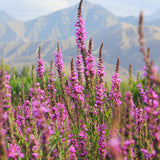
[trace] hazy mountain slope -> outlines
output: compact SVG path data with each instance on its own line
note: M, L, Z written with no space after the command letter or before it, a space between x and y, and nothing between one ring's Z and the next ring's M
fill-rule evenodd
M24 35L25 29L23 22L22 22L18 20L15 20L6 24L0 24L0 43L15 42L17 42L28 41Z
M125 17L118 17L118 20L121 22L130 23L128 24L138 25L139 21L137 17L133 16L129 16Z
M148 21L144 24L149 25L155 26L160 28L160 18L155 20L149 21Z
M6 12L2 10L0 10L0 24L3 24L14 21L15 19L10 15Z
M146 22L147 21L151 21L155 20L160 19L160 9L159 9L155 11L150 15L145 17Z
M74 25L76 20L78 4L74 6L69 8L57 11L45 16L42 16L38 18L25 22L17 21L17 20L12 22L8 24L1 24L0 27L0 43L12 42L31 41L53 40L61 40L69 38L69 37L74 35L75 31ZM115 24L119 22L118 21L116 17L111 13L104 8L98 5L94 5L90 3L87 0L83 5L83 16L86 22L86 29L89 36L93 31L94 31L104 27L108 24L110 26Z
M107 27L93 34L93 36L95 48L99 47L101 42L104 42L104 61L113 64L117 63L116 62L116 58L120 56L121 66L126 69L127 69L130 63L131 64L133 65L133 71L136 73L138 69L142 68L144 64L142 55L139 50L140 48L138 41L137 27L133 25L124 23L121 23L121 25L116 25L113 27ZM153 58L156 64L156 65L160 66L159 55L160 45L160 28L151 26L145 26L144 31L146 46L151 48L151 58Z
M120 66L128 71L129 64L132 64L135 75L139 69L143 67L144 64L142 55L139 51L140 47L138 43L137 27L134 26L134 25L122 23L119 25L115 25L111 27L106 27L93 33L91 36L93 37L93 54L98 61L99 48L102 42L104 42L103 55L103 59L105 63L115 65L116 63L117 57L120 57ZM39 41L35 42L28 42L16 43L0 44L1 56L6 62L12 65L15 65L19 67L25 64L30 65L37 62L37 56L38 48L41 44L42 48L42 57L47 64L49 65L51 59L55 60L54 59L54 54L53 54L56 50L57 41ZM159 65L160 59L158 50L160 50L160 29L156 27L146 26L144 30L146 42L146 46L151 48L151 58L153 58L156 64ZM63 51L63 58L65 65L69 65L72 57L76 57L77 53L77 49L75 41L75 37L73 36L66 40L60 41L60 45ZM106 68L109 72L114 71L110 68Z
M60 40L69 38L69 37L74 35L75 31L74 25L76 20L78 4L75 6L55 12L45 16L43 16L33 20L25 22L25 26L26 30L25 35L26 36L28 40L32 41L41 40ZM116 17L111 13L104 8L98 5L94 5L90 3L86 0L83 5L83 16L85 20L86 24L86 28L88 35L94 31L94 30L102 28L107 25L112 25L117 23L118 21Z
M54 61L54 57L55 57L54 53L56 49L57 42L53 41L40 41L36 42L28 42L14 43L4 44L0 44L0 50L4 53L0 58L4 58L5 63L9 64L12 66L16 66L20 71L25 64L30 66L31 68L32 63L36 65L38 57L38 48L41 44L42 50L41 55L43 59L45 62L45 67L49 67L51 59L52 60ZM74 42L72 41L74 41L73 37L68 41L69 40L64 40L60 42L61 47L63 50L63 59L65 67L64 69L65 73L70 74L70 62L72 58L76 59L77 51L77 49ZM110 80L115 71L115 64L111 64L104 61L106 77L105 78L106 80ZM128 71L122 67L120 67L120 71L121 77L123 80L127 80L128 76ZM94 55L97 62L98 60L98 53L99 52L94 49ZM105 53L103 55L105 58Z

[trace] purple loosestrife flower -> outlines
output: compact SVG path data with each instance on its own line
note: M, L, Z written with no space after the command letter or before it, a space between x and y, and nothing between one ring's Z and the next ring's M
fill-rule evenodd
M44 90L41 89L39 85L39 83L37 83L35 89L34 87L35 91L34 90L36 97L32 97L32 113L34 118L36 118L36 126L38 130L42 130L42 134L40 138L42 146L41 146L43 153L43 159L46 159L47 156L49 151L48 144L49 146L49 139L51 135L50 134L52 130L51 126L49 127L48 121L50 121L52 117L51 111L51 107L49 97L45 95ZM36 157L38 156L37 152L35 152L31 155ZM33 150L33 147L32 148Z
M74 101L75 99L76 105L79 105L84 103L84 98L83 89L84 91L83 85L82 87L79 83L78 85L78 76L76 71L74 71L74 62L72 57L71 66L71 77L69 77L70 82L69 85L71 91L71 95L69 96L71 96Z
M86 33L84 24L85 24L84 20L82 18L81 12L82 8L82 4L83 0L81 0L79 4L78 13L78 18L75 24L75 27L77 27L76 32L76 39L77 45L81 53L83 59L84 69L85 84L86 84L85 88L89 90L89 79L88 81L89 76L88 75L87 64L86 60L88 55L87 50L86 52L85 42L84 42L86 38Z
M121 81L119 77L119 73L118 72L114 72L116 73L112 76L112 87L111 85L112 88L110 92L109 93L109 100L112 101L113 101L113 109L115 113L115 109L120 105L121 105L122 102L121 99L122 98L121 93L119 90L120 85L120 81Z
M23 127L25 127L25 118L23 117L19 114L19 116L17 113L16 118L17 116L16 122L18 126L19 131L21 134L22 128Z
M42 88L45 89L44 73L45 72L44 67L44 62L41 57L41 47L39 47L38 56L37 66L36 71L37 71L37 75L39 78L40 79ZM33 77L32 81L33 79L33 86L35 86L34 82L35 84L33 69L32 67L32 71L33 75L32 73Z
M61 132L59 133L63 135L65 130L70 130L69 123L69 117L68 112L65 107L65 105L61 103L57 103L56 106L52 107L51 109L53 113L52 116L51 114L52 119L55 123L53 124L55 127L56 128L55 124L57 124L58 130ZM52 132L54 132L50 130L52 129L48 129Z
M97 68L98 66L97 74L101 81L102 82L104 82L103 78L105 75L104 69L104 65L103 65L100 63L98 63Z
M135 155L134 156L133 146L135 143L134 139L133 141L132 138L132 130L137 127L134 124L134 122L136 118L136 114L135 105L133 101L133 98L132 93L128 92L126 92L125 101L127 105L126 110L126 116L125 120L126 118L125 133L125 140L123 145L122 148L125 160L126 159L134 159Z
M48 86L48 88L49 98L52 106L54 106L56 102L55 97L56 90L54 84L53 84L55 81L54 76L54 72L52 71L52 67L53 63L51 60L51 66L49 70L48 69L49 73Z
M73 105L74 103L74 109L73 109L75 113L74 116L74 117L76 120L79 128L79 114L81 113L80 110L81 108L82 110L84 105L85 99L83 91L84 90L83 86L80 86L82 85L78 83L78 76L76 71L74 71L74 61L72 57L71 66L71 76L69 78L69 83L66 89L67 94L70 96L72 101L71 102Z
M38 56L37 66L36 71L37 71L37 75L41 80L42 81L43 81L44 75L44 62L41 57L41 47L39 47Z
M71 138L70 139L69 143L73 145L76 151L78 157L81 159L87 160L88 158L86 157L88 153L88 152L86 148L87 148L88 139L86 131L87 130L86 126L83 121L84 120L80 120L81 125L80 126L80 130L78 136L78 138L76 138L76 135L72 133L69 134L71 135L67 136Z
M76 160L77 159L76 156L76 151L74 146L72 144L69 149L70 160Z
M102 57L102 54L103 42L100 48L99 57L99 62L97 66L98 70L97 69L98 80L97 84L95 88L96 92L96 101L95 108L96 108L98 107L100 112L103 112L103 100L105 96L104 82L103 78L105 73L104 74L104 69Z
M46 115L50 116L50 110L51 112L49 98L45 96L44 91L43 89L42 91L39 85L39 83L36 84L36 85L35 92L34 90L36 97L32 97L32 111L33 117L37 119L37 123L38 127L41 127L42 123L44 123L44 122L47 117L44 116Z
M81 10L79 10L78 15L78 19L75 24L75 27L77 27L76 32L76 38L77 36L76 41L78 46L81 52L85 47L85 43L84 42L86 38L86 34L85 25L84 27L85 23L83 19L82 20L81 13L80 14Z
M3 87L1 91L2 92L1 95L3 98L2 97L2 102L1 102L3 106L3 108L6 108L8 110L12 109L11 102L11 85L10 87L9 82L10 76L6 73L8 72L4 72L3 76L2 74L3 78L3 82L2 83Z
M126 92L126 96L125 99L126 103L130 105L131 109L132 109L131 112L134 112L134 109L135 105L133 99L133 94L129 92ZM134 117L134 114L133 116L134 113L131 113L131 116Z
M58 129L60 133L59 132L59 137L60 137L64 136L67 131L68 134L68 130L70 133L70 122L68 112L66 109L65 105L59 102L55 105L57 106L52 107L51 109L53 113L52 116L52 120L53 124L52 124L48 127L49 131L49 135L54 134L54 130L55 131ZM67 138L62 138L62 139L61 143L62 142L64 146L66 146L66 142L67 140L69 145L72 144L72 145L74 144L70 143L70 140L65 139ZM58 155L58 151L59 152L56 148L55 150L54 148L53 153L55 157L55 160ZM74 156L74 153L69 153L73 156ZM60 144L59 148L59 150L61 146ZM52 126L52 130L51 128Z
M71 91L71 95L72 99L76 101L78 104L81 100L81 103L84 103L84 97L83 90L84 90L83 86L79 85L77 81L75 81L75 83L71 83L69 84ZM70 80L73 82L74 80L78 80L74 78L76 77L70 77Z
M119 90L120 86L119 82L121 81L119 78L119 64L120 62L119 57L117 60L116 71L114 75L112 77L112 86L111 86L112 88L110 92L109 93L109 101L112 101L111 105L113 108L113 114L112 127L110 135L111 137L111 141L109 143L110 148L112 155L113 156L115 160L121 160L122 158L120 145L118 144L120 144L118 134L118 129L120 124L119 123L118 117L119 115L119 106L122 102L121 101L121 97L122 97L120 92Z
M94 77L96 74L96 70L94 69L95 61L95 60L92 54L92 39L91 37L89 44L88 55L86 59L87 69L89 73L90 83L90 87L93 88L93 85Z
M149 160L150 159L151 159L154 154L150 154L146 149L141 148L141 152L143 152L145 159Z
M79 156L84 158L86 160L88 159L84 157L86 156L88 152L87 153L86 146L87 136L86 132L81 130L79 134L78 143L79 145L78 146Z
M84 73L83 63L82 59L82 55L80 54L78 54L76 58L76 64L75 62L77 72L78 74L78 79L80 84L82 84L82 82L84 82L82 74Z
M65 91L68 96L72 95L71 94L71 91L69 85L69 79L67 79L65 83L66 85Z
M158 68L157 66L152 66L151 71L151 78L153 81L158 83L159 81Z
M53 53L55 54L55 67L57 68L58 76L62 75L62 71L64 66L63 63L62 57L63 57L61 49L59 49L59 45L57 51L58 52Z
M98 148L100 156L101 159L105 159L107 152L107 142L105 130L106 130L106 126L103 122L102 126L101 123L98 128L99 134L98 132L99 138L98 142L99 146L99 150Z
M157 125L156 130L154 134L157 144L157 147L159 151L160 149L160 127L158 126Z
M58 110L55 110L56 116L57 114L57 118L58 128L59 130L63 128L63 126L65 123L65 122L69 123L68 116L68 111L66 109L64 104L58 103L57 104Z
M5 136L4 129L2 129L2 120L1 122L2 114L3 112L1 106L0 108L0 159L3 160L1 159L6 160L7 160L7 152L5 140Z
M87 68L88 72L92 78L96 75L96 70L94 69L93 68L95 64L95 60L92 54L89 54L87 57L86 61L87 63ZM98 74L101 75L99 74L105 75L104 70L104 66L103 66L99 68L99 70Z
M16 143L13 144L9 144L8 157L10 158L14 158L12 159L16 160L20 157L21 158L25 157L24 156L23 152L22 154L21 151L19 145L18 147Z
M104 80L103 79L105 75L103 62L102 55L103 43L102 43L100 48L99 55L99 63L97 65L98 71L97 69L97 74L99 78L99 82L100 84L104 83Z
M141 97L144 103L147 104L148 102L148 98L146 92L143 90L142 85L140 82L138 85L137 83L137 87L139 91Z
M135 108L134 114L135 126L134 125L135 129L135 132L133 133L135 136L139 136L140 135L140 131L141 131L144 125L145 116L143 115L144 111L144 109Z
M143 53L144 59L144 60L146 64L144 68L144 69L147 73L146 78L147 76L148 84L149 85L147 90L146 91L148 98L147 104L148 106L146 107L149 114L150 114L151 118L150 117L151 121L152 121L152 117L153 109L158 112L160 111L157 111L157 108L159 104L158 100L159 98L159 97L155 91L154 92L155 85L157 82L158 79L158 86L159 84L159 80L157 70L157 68L153 66L153 61L150 61L149 57L150 51L150 49L149 48L146 52L145 48L143 36L144 36L143 31L143 14L141 11L139 22L139 29L138 27L139 35L139 42L141 46L141 52ZM155 114L158 115L157 113ZM153 119L155 120L154 117ZM149 122L152 123L153 123L153 122Z
M64 76L62 72L63 68L63 64L62 55L61 51L59 47L59 43L57 47L57 52L55 53L55 57L56 63L55 61L55 66L57 69L59 80L60 78L62 93L62 97L64 102L69 115L69 118L72 119L72 117L71 117L69 108L68 99L66 92L65 92L66 90L63 78Z
M112 155L112 157L116 160L121 160L122 159L121 155L121 151L120 140L117 135L112 135L112 136L109 141L109 145L110 151Z
M41 138L41 141L43 153L43 159L46 159L48 154L49 148L48 149L50 134L49 133L48 126L43 124L42 130L42 134L40 138Z
M121 97L121 92L119 91L121 79L119 77L119 64L120 66L119 62L120 64L120 60L118 57L117 59L116 72L115 73L112 77L112 87L111 85L112 88L109 94L109 98L110 96L109 100L113 100L114 105L115 107L120 105L122 103L121 100L122 95Z
M26 100L25 100L23 105L22 108L24 113L24 117L25 119L29 119L31 115L30 106L30 101Z
M38 74L36 75L40 78L44 77L44 62L40 57L37 62L37 69L36 70Z
M97 84L95 88L96 92L96 100L95 109L99 108L100 112L103 112L103 106L104 92L105 91L104 88L104 84L103 83L101 84Z
M124 143L122 147L122 151L124 156L123 156L125 160L129 159L126 157L128 157L127 154L128 156L128 151L131 150L131 156L132 160L134 160L135 155L133 151L133 149L134 148L130 147L130 145L135 144L135 140L128 140L124 141Z
M129 110L129 114L131 117L132 118L136 117L135 116L135 105L133 101L133 98L132 93L128 92L126 92L125 101L127 105L127 109Z
M146 110L148 114L146 118L147 119L148 127L151 131L151 133L153 137L154 144L153 147L154 147L152 151L155 151L157 153L155 158L159 159L160 157L159 150L160 152L160 138L159 138L160 133L159 120L158 122L160 113L159 104L159 97L157 93L151 88L148 90L148 104L145 109Z
M159 106L158 108L159 104L159 97L157 93L151 88L148 90L145 91L148 92L148 99L145 109L148 114L147 117L146 117L149 122L150 123L148 123L151 127L152 125L156 127L157 118L160 113ZM149 114L149 118L148 116Z
M40 158L39 150L40 148L40 139L36 139L34 135L32 133L30 136L30 143L31 157L32 159L36 159Z
M152 137L152 141L154 142L153 149L154 152L156 152L154 159L160 159L160 144L157 138L156 136L155 138L155 133L159 132L159 123L158 118L160 113L159 106L159 97L155 90L154 90L156 85L155 84L159 85L160 80L157 71L157 67L156 69L153 65L153 61L150 61L150 56L149 58L150 52L150 48L146 51L144 43L143 35L144 37L143 30L143 14L141 11L139 22L139 29L138 27L139 35L139 42L141 47L141 51L143 55L146 66L145 65L145 70L147 74L145 75L147 79L147 90L145 91L148 99L147 100L147 105L145 109L148 114L146 114L147 124L149 129L150 129Z
M2 68L2 71L0 71L0 108L2 109L1 112L2 112L1 114L0 121L2 122L1 126L2 124L2 129L1 129L4 134L4 135L8 136L7 132L8 133L10 133L9 128L10 127L9 122L9 114L14 114L15 110L13 108L11 104L11 85L10 87L9 82L10 76L6 73L8 72L4 72Z

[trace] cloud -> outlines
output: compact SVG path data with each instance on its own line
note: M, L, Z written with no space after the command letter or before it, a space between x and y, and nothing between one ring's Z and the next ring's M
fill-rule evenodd
M13 16L22 20L26 20L30 19L35 18L41 15L45 15L60 9L66 8L70 6L74 5L80 1L81 0L4 0L0 0L0 4L4 4L0 6L0 9L2 9L6 11ZM96 3L101 5L103 6L115 14L120 16L131 15L138 15L140 11L140 10L144 10L144 14L149 14L157 9L160 5L160 0L87 0L92 3Z
M157 9L160 5L160 1L158 0L102 0L96 1L98 0L92 0L93 3L101 3L105 8L109 9L109 10L117 15L121 16L132 15L139 15L139 13L142 9L143 10L145 15L150 14Z
M8 0L4 1L0 0L0 3L4 5L2 5L1 4L0 9L2 9L6 11L10 14L18 18L23 19L27 19L34 18L41 15L47 14L60 9L69 7L70 6L76 4L74 3L78 3L79 0Z

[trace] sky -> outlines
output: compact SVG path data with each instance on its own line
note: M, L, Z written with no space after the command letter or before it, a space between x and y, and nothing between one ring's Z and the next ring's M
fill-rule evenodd
M4 10L5 11L11 15L16 18L24 21L35 18L39 16L48 14L58 10L72 6L78 3L79 3L80 0L4 0L0 0L0 4L4 4L0 6L0 10ZM137 17L142 9L144 13L144 15L149 15L158 9L160 9L160 0L87 0L93 3L101 5L110 11L114 14L120 16L128 16L132 15Z

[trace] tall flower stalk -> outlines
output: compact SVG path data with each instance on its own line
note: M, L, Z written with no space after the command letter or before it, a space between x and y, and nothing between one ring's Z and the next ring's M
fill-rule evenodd
M112 77L112 86L111 86L112 88L110 92L109 93L109 100L112 101L113 107L112 105L113 109L113 113L114 115L119 105L122 103L121 98L122 97L121 94L120 89L119 91L120 85L120 81L121 81L119 77L119 60L120 62L119 57L117 60L116 71L114 75Z
M82 111L83 111L85 99L83 91L84 90L83 86L81 86L78 82L78 77L77 73L74 69L74 61L72 57L71 66L71 76L69 78L70 83L69 81L70 94L71 98L74 104L75 110L75 117L78 124L78 128L80 124L79 121L80 120L79 117Z
M75 27L77 27L76 32L76 39L77 45L79 49L83 59L84 68L84 72L85 80L86 88L88 91L89 87L89 82L88 75L87 64L86 60L88 56L88 54L85 46L86 32L85 27L85 23L82 17L82 13L81 15L82 10L82 6L83 0L81 0L79 4L78 11L77 17L78 16L77 20L75 24Z
M120 62L119 57L117 60L116 71L114 75L112 76L112 80L111 91L109 93L109 100L111 103L110 107L111 107L113 113L112 114L113 120L112 120L110 136L111 139L109 143L110 149L112 156L115 160L122 159L122 150L120 146L120 140L119 133L120 123L119 119L120 113L120 108L119 108L122 102L121 101L121 93L119 89L120 89L120 81L121 81L119 77L119 68Z
M97 74L98 78L95 90L96 90L95 108L97 110L98 108L99 112L99 113L103 113L103 102L105 94L104 85L104 80L103 80L105 72L104 74L104 67L102 58L102 54L103 42L100 48L99 55L99 62L97 66L98 70L97 68Z
M62 95L62 97L63 99L67 110L70 118L72 121L72 118L70 114L69 102L68 104L69 100L67 98L66 89L63 78L64 78L64 75L62 71L63 71L64 65L63 67L63 63L62 56L63 58L62 52L59 46L59 44L58 42L57 48L57 52L53 53L55 54L55 61L56 59L55 64L55 66L57 70L59 79L61 83Z
M98 128L99 134L98 132L99 136L99 140L98 141L99 147L98 151L99 149L100 158L104 160L106 159L107 151L107 142L106 131L105 133L106 129L107 126L103 123L104 124L100 124Z
M95 64L95 60L92 54L92 37L89 42L88 56L87 59L87 69L89 73L89 77L90 81L89 80L90 84L90 88L94 88L93 87L94 76L96 75L96 70L94 68Z
M48 70L49 72L48 87L49 99L50 97L51 105L54 106L56 104L55 95L56 90L54 84L55 81L54 76L54 72L52 71L53 65L53 61L51 61L50 69Z
M154 147L152 152L154 152L157 153L152 156L156 159L159 159L160 157L160 142L159 140L160 130L158 118L160 114L159 107L159 96L155 90L156 85L158 88L159 86L159 82L160 82L157 69L153 65L153 61L150 61L150 56L149 58L150 53L150 49L147 50L145 49L143 31L143 14L141 11L139 22L139 26L138 30L139 36L139 41L141 48L142 49L140 49L143 55L145 63L145 69L147 73L145 76L147 77L147 88L146 92L147 98L148 96L146 110L148 114L146 118L147 120L148 128L151 129L152 140L154 143L153 147Z
M42 88L45 89L44 75L44 62L41 57L41 46L39 47L38 56L37 67L36 72L37 70L37 75L40 79L42 84Z
M79 84L82 84L84 81L83 75L84 71L82 57L82 55L78 53L77 57L76 58L76 64L75 62L77 72L78 74L78 80Z
M5 137L4 133L2 129L2 114L3 112L1 106L0 109L0 160L7 160L7 151L6 146Z

